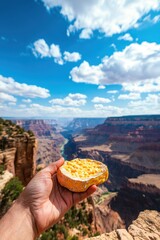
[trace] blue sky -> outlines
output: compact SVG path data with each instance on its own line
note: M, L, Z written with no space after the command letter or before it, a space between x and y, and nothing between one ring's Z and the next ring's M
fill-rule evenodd
M160 114L160 0L124 0L120 1L112 0L108 1L100 0L84 0L80 1L70 0L16 0L12 1L6 0L0 0L0 116L17 117L51 118L58 117L101 117L144 114Z

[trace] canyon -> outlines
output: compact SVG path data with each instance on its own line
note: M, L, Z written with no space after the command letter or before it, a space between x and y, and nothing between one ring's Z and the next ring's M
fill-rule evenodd
M117 194L108 202L102 203L103 214L98 214L99 216L103 216L104 220L100 217L98 221L101 222L101 226L105 226L105 222L108 222L108 214L103 210L106 209L111 208L113 212L117 214L117 218L124 224L125 228L128 228L132 222L136 219L141 211L145 211L146 209L160 211L160 136L160 115L155 116L135 116L107 118L104 123L90 129L85 130L79 134L72 137L65 146L64 151L68 158L68 159L79 158L89 158L98 160L103 162L109 167L109 181L103 185L111 192L116 192ZM108 229L109 225L108 223L106 227L101 227L104 232L112 230ZM114 230L114 225L111 229Z
M33 132L37 140L37 156L36 160L37 168L39 169L43 168L48 165L48 164L57 160L61 157L61 148L65 142L65 139L60 132L62 131L62 128L59 123L55 120L46 119L48 120L37 119L31 119L23 120L25 119L21 120L15 120L15 123L25 129L26 131L29 130Z
M15 120L15 123L24 128L26 132L17 135L13 138L8 138L5 151L0 151L0 162L5 163L7 169L14 175L18 174L24 183L26 184L36 171L43 168L51 162L57 160L62 154L68 160L75 158L90 158L98 160L106 164L109 169L109 179L104 185L100 186L95 194L90 199L90 204L87 211L91 212L92 219L91 224L94 233L105 234L96 239L131 239L144 239L142 237L131 234L130 229L137 229L133 224L140 221L144 222L147 216L150 216L150 221L159 214L160 210L160 119L160 115L150 116L138 116L112 117L105 119L74 119L66 124L61 125L55 120ZM32 155L32 161L26 157ZM153 229L156 226L153 220ZM151 232L146 227L148 234ZM32 132L27 133L28 130ZM84 239L85 237L79 238Z

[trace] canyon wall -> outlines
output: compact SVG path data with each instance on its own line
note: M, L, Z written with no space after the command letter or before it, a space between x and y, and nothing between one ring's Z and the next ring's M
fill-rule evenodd
M63 128L58 124L56 120L53 119L49 120L51 119L45 120L39 119L31 120L33 119L29 120L15 120L16 124L17 124L22 127L26 130L29 130L33 132L37 139L38 144L37 151L37 158L36 160L38 168L44 167L50 163L51 162L53 162L57 160L61 157L61 148L63 144L65 141L64 137L62 136L60 132Z
M7 170L15 176L19 177L19 178L25 186L28 183L35 173L36 169L36 162L37 142L35 137L31 132L27 132L22 128L15 124L9 120L5 120L1 118L0 119L0 165L4 167L5 170Z
M110 200L109 204L105 201L101 212L101 206L97 206L99 219L101 229L106 229L106 231L110 231L107 227L102 219L105 214L105 220L108 224L110 220L109 214L110 208L113 212L113 216L119 215L115 218L120 220L114 220L116 226L117 221L127 227L137 218L140 212L147 209L160 211L160 156L160 116L132 116L128 117L108 118L103 124L99 125L92 129L87 129L80 134L73 136L65 146L65 153L69 160L77 157L82 158L90 158L98 160L106 164L109 169L109 180L103 185L111 192L117 192L116 196Z
M0 164L4 164L6 170L7 170L13 174L14 176L18 176L21 181L25 185L28 183L35 173L36 167L36 160L37 142L35 136L31 137L27 134L22 134L12 138L7 138L6 141L6 148L2 151L0 151Z

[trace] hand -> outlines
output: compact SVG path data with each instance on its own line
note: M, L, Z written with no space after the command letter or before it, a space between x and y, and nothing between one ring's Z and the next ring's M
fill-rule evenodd
M96 189L95 185L91 186L86 192L80 193L74 193L68 190L60 185L57 180L56 174L57 170L64 162L63 158L51 164L47 167L42 170L32 179L23 192L20 197L21 202L30 209L37 231L37 235L38 235L45 230L55 223L75 204L84 199L93 193Z

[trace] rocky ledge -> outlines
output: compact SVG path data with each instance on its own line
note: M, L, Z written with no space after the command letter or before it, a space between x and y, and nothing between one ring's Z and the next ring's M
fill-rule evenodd
M87 238L89 240L145 240L143 239L150 240L159 240L160 238L160 213L156 211L153 211L147 210L145 211L140 213L137 219L134 221L132 223L129 227L128 230L124 229L118 229L109 233L106 233L101 235L97 237Z

